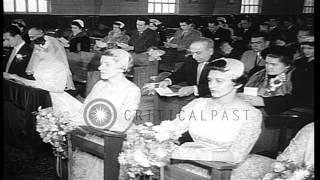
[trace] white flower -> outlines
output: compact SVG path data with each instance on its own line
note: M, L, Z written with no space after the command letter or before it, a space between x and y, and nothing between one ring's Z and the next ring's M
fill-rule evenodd
M302 180L306 177L310 175L310 172L306 169L300 169L296 170L293 174L291 178L293 180Z
M144 174L148 175L152 176L150 175L154 175L154 174L149 168L148 170L144 172Z
M263 180L272 180L272 179L274 175L272 173L268 173L264 175L266 176L263 177Z
M133 154L133 159L140 165L144 167L150 167L150 163L146 156L145 155L141 150L136 150Z
M19 60L23 60L23 58L27 56L27 55L16 54L16 58Z
M285 170L286 169L284 165L285 164L283 164L279 162L275 162L273 166L275 172L281 172Z

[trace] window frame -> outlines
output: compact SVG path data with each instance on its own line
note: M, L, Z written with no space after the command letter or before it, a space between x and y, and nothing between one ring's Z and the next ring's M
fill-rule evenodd
M241 0L240 5L240 14L261 14L262 10L262 0L255 0L258 1L258 4L253 3L255 2L252 3L251 1L256 1L254 0ZM246 10L246 6L247 8L248 6L250 11L250 7L256 7L258 8L258 11L256 12L245 12ZM250 2L246 4L244 1L248 1ZM242 9L244 9L244 13L243 11L242 13Z
M305 14L314 14L314 0L309 0L311 1L307 0L304 0L304 3L302 13ZM312 3L308 4L308 1ZM309 10L311 11L308 11Z
M164 0L161 0L162 1L161 2L156 2L156 1L160 1L160 0L149 0L147 2L147 14L151 14L164 15L170 15L177 14L178 12L178 1L180 0L174 0L174 2L169 2L171 0L168 0L168 2L162 2L163 1ZM163 5L167 5L169 6L170 4L174 4L174 12L172 13L163 13ZM155 6L156 4L161 5L161 12L155 12ZM153 12L149 12L149 5L152 4L153 4ZM151 2L152 1L154 2Z
M12 11L5 11L4 7L3 10L4 14L50 14L51 12L51 0L43 0L41 1L46 1L47 11L45 12L39 12L39 0L35 0L36 2L36 11L29 11L29 1L31 0L23 0L25 3L25 11L17 11L17 5L16 5L18 0L13 0L13 6L14 10ZM3 0L3 4L4 6L4 1L6 0Z

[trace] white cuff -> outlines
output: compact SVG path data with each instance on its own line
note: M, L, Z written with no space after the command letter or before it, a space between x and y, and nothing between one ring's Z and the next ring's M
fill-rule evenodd
M172 82L170 78L165 78L164 81L168 81L170 86L171 84L172 86Z
M198 89L196 85L193 86L194 90L194 94L195 96L199 96L198 91Z

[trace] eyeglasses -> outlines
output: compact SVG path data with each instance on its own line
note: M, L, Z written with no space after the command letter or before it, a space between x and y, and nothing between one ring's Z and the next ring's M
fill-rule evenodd
M192 52L191 50L187 50L187 54L190 55L194 55L194 54L198 55L202 54L202 51L198 51Z
M260 41L256 41L258 42L249 42L252 44L262 44L264 42Z

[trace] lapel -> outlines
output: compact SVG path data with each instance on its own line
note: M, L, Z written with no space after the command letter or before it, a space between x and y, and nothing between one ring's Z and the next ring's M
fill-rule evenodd
M206 63L201 72L199 80L199 85L204 79L205 81L207 74L208 76L209 69L207 68L207 64L213 60L213 57L212 59L213 56L211 56L210 60Z
M14 68L16 64L17 65L19 63L21 62L19 61L23 61L26 59L21 60L17 58L17 56L18 54L23 55L28 55L25 53L25 49L27 45L28 44L24 44L19 50L14 57L12 62L9 68L9 73L10 71L10 70ZM26 58L25 56L24 58Z

